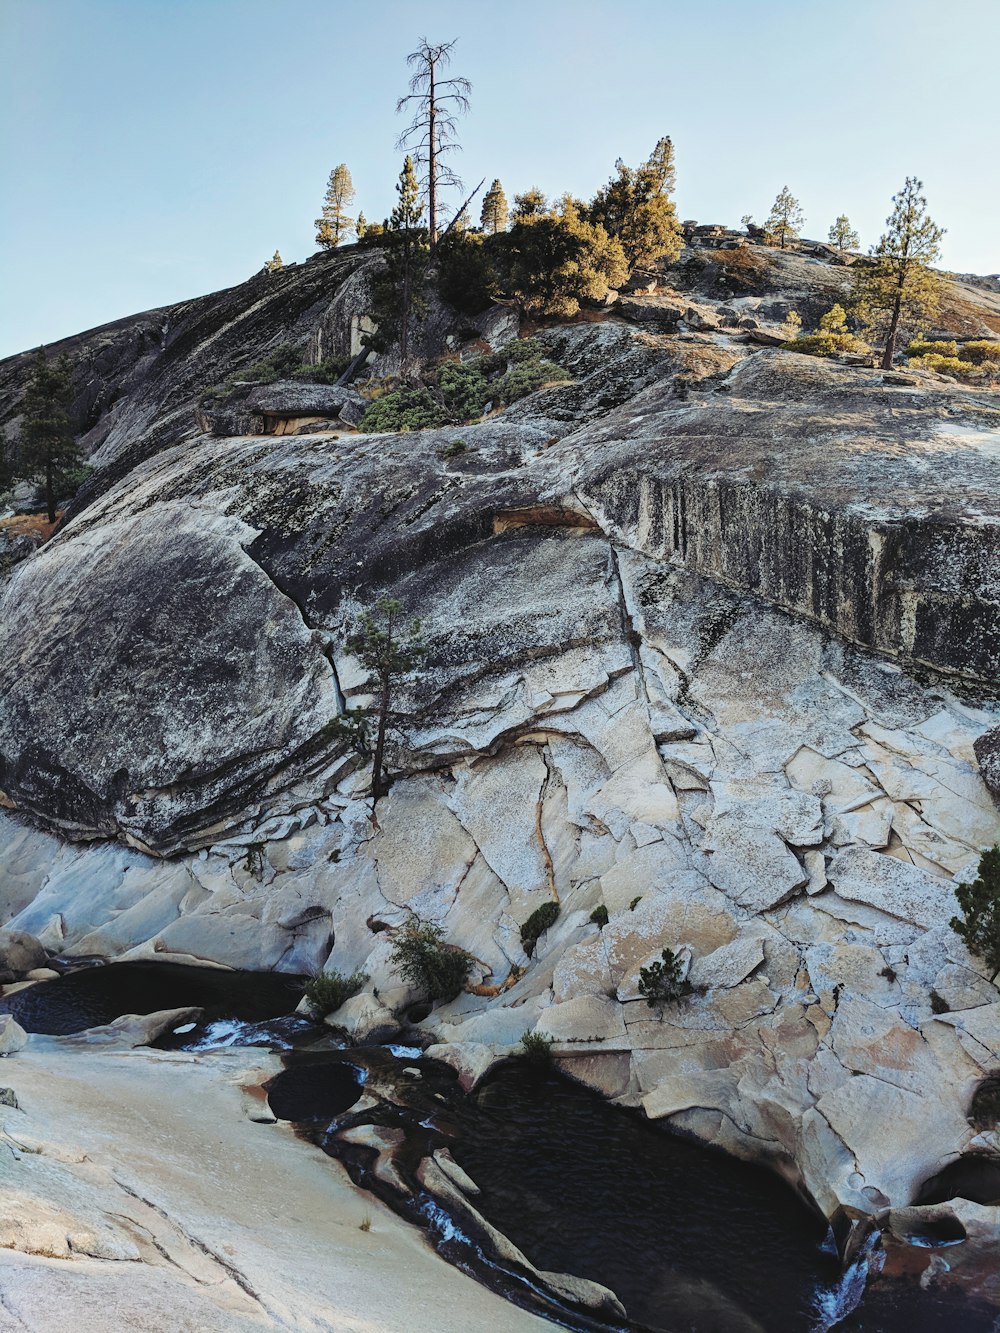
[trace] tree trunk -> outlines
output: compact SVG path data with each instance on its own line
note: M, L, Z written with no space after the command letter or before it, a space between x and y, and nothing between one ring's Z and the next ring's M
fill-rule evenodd
M408 332L410 308L410 285L411 257L408 251L404 263L403 289L401 303L400 356L400 375L402 376L408 356Z
M387 670L382 673L377 734L373 758L372 780L371 784L373 807L384 793L382 772L390 699L390 678Z
M897 289L892 314L881 364L881 369L888 370L892 369L901 311L901 303L902 291L901 287Z
M49 523L54 523L56 519L54 485L53 467L51 456L46 459L46 491L47 513Z
M435 76L435 63L432 59L429 63L428 137L428 204L429 242L432 247L436 244L437 234L436 150L435 133L436 129Z

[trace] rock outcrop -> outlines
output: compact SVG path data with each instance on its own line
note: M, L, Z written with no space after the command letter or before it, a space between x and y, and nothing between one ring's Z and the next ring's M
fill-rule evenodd
M532 1030L552 1036L565 1069L614 1098L736 1153L772 1161L835 1218L910 1205L923 1183L960 1152L997 1151L996 1132L967 1122L974 1088L1000 1061L1000 996L951 929L955 887L1000 833L1000 812L986 785L1000 656L1000 459L993 404L937 379L901 386L872 371L755 347L736 333L686 331L655 334L612 319L543 335L575 377L476 425L397 436L199 438L173 444L111 482L0 590L0 863L1 914L55 951L137 957L168 955L244 967L363 970L372 980L344 1017L359 1035L417 1000L391 967L392 931L417 912L476 958L471 990L421 1020L427 1034L471 1079ZM423 621L428 650L421 672L399 692L393 787L371 821L365 765L335 725L345 707L369 701L371 682L344 646L356 613L388 594ZM661 1011L646 1005L637 976L667 946L690 958L691 998ZM561 913L527 957L519 929L535 908L555 900Z

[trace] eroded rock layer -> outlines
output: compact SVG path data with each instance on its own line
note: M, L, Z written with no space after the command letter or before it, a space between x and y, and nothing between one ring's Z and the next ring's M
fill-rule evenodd
M1 914L55 950L123 956L165 954L248 968L365 970L371 981L337 1016L355 1033L379 1027L414 999L390 966L393 931L416 912L477 958L472 990L422 1021L439 1050L472 1079L531 1030L550 1034L567 1069L617 1100L792 1173L827 1213L904 1206L956 1153L999 1146L966 1118L974 1087L1000 1060L1000 997L951 929L955 885L1000 834L1000 817L975 756L996 723L998 459L993 409L964 390L884 384L882 374L753 348L708 334L650 335L613 323L550 333L577 379L474 426L399 436L198 439L161 452L106 491L11 576L0 595L0 786L15 815L2 819ZM331 725L345 706L366 702L370 683L343 645L357 611L390 594L423 619L428 657L401 694L392 789L371 821L365 766ZM686 959L695 993L661 1013L645 1004L637 976L667 946ZM528 958L519 931L531 911L555 900L561 914ZM937 684L906 672L915 663L935 667Z

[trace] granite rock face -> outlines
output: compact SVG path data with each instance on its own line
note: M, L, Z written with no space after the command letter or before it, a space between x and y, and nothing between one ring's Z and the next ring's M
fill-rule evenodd
M173 444L110 482L0 590L0 897L0 916L56 952L202 960L236 967L362 970L372 979L343 1015L359 1037L416 999L390 966L393 932L415 911L476 958L469 991L422 1022L470 1082L533 1030L553 1036L565 1069L609 1095L733 1152L774 1162L832 1215L902 1207L958 1152L996 1149L995 1133L967 1123L973 1089L1000 1061L1000 996L950 928L955 888L1000 833L1000 813L987 785L1000 644L1000 460L993 409L984 399L931 378L903 387L875 372L761 348L715 329L659 333L613 319L543 335L575 378L472 426L395 436L202 437ZM332 726L345 707L368 701L372 683L344 646L358 612L389 595L422 620L428 651L420 673L401 688L390 759L396 780L371 821L365 765ZM650 1009L637 976L666 946L681 953L695 989L685 1004ZM519 929L535 908L556 900L561 913L527 958Z

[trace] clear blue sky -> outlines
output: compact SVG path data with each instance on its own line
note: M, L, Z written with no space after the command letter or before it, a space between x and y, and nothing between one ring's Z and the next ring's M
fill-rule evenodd
M0 89L0 357L125 315L234 284L255 272L277 246L287 261L307 258L328 172L340 160L351 167L361 209L374 220L388 213L398 168L396 98L406 88L405 56L420 39L459 39L454 70L473 82L472 112L463 125L460 169L470 183L499 176L509 195L532 186L589 196L610 174L616 156L637 164L665 132L675 139L680 217L736 224L745 211L760 217L785 183L803 202L807 236L823 237L836 214L846 210L867 245L877 238L894 193L908 173L923 178L933 218L947 228L943 263L962 272L1000 270L1000 119L995 110L1000 29L1000 0L644 0L78 0L0 0L0 45L5 57Z

